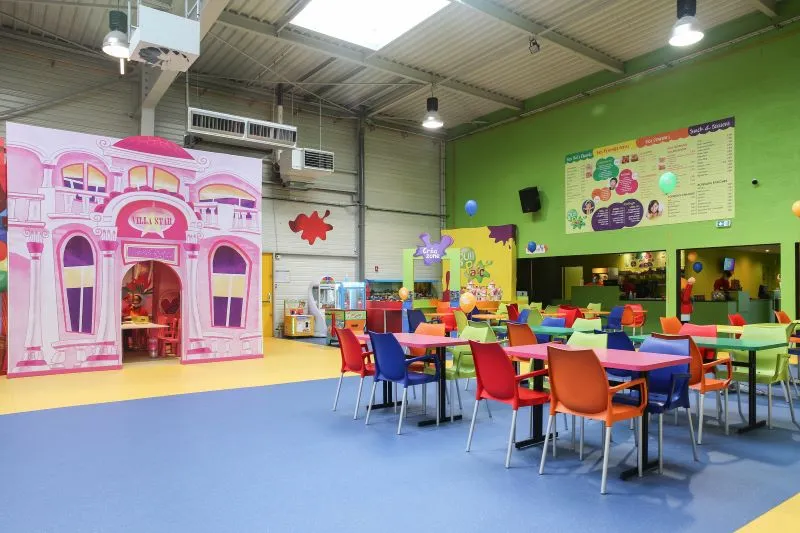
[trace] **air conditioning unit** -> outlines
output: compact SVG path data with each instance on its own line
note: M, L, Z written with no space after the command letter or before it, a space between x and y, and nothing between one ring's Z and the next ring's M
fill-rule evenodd
M258 149L295 148L297 140L297 127L281 124L190 107L188 113L187 134L201 140Z
M331 175L334 171L334 153L320 150L305 148L300 149L286 150L281 152L279 161L281 181L288 184L299 182L307 183L319 178Z
M140 1L137 6L137 23L132 32L129 45L129 56L131 60L141 62L162 70L186 72L199 55L200 51L200 28L198 20L184 17L142 5Z

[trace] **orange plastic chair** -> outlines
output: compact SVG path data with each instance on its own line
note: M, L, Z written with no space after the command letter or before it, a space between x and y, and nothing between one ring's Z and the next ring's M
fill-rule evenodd
M551 392L550 410L540 466L539 473L543 475L548 441L554 429L554 417L558 412L601 421L606 425L601 486L601 494L606 494L606 488L611 432L614 423L635 418L641 418L645 408L648 396L646 379L638 378L616 386L609 387L606 373L593 350L564 350L550 346L548 350L548 363ZM638 405L615 404L612 399L616 393L638 386L640 402ZM638 446L637 459L640 477L642 474L642 448ZM638 443L642 443L641 422L638 426ZM553 455L556 455L555 439L553 445Z
M636 333L636 328L643 328L646 317L646 313L640 304L629 304L625 306L621 320L621 324L623 327L631 327L634 336Z
M688 340L690 348L690 376L689 388L697 392L699 399L699 415L698 444L702 444L703 418L703 401L706 393L711 392L724 393L724 424L726 436L729 432L728 419L728 388L732 380L732 364L730 356L726 355L713 360L709 362L705 362L701 351L690 335L666 335L654 333L653 337L671 340ZM727 376L722 379L706 376L710 373L714 374L717 366L727 366Z
M443 302L441 301L437 303L436 312L439 313L450 313L454 310L453 309L450 304L450 302Z
M787 313L781 310L776 310L778 311L774 311L774 313L778 322L782 324L789 324L793 321L792 320Z
M668 317L660 317L661 328L663 333L668 334L674 335L679 333L682 324L678 318L674 316Z
M446 336L445 328L445 324L441 323L420 323L417 327L414 333L428 335L439 336L443 337ZM427 363L421 362L416 362L409 365L408 370L416 372L423 372ZM422 348L409 348L409 353L411 357L418 357L427 355L426 349Z
M518 346L538 344L536 336L528 324L510 323L507 324L507 332L509 344L511 346Z

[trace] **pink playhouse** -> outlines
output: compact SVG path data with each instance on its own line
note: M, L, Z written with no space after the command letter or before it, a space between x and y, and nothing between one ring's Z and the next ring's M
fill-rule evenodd
M185 149L163 138L138 136L123 140L7 123L9 288L8 373L9 377L120 368L126 353L139 347L153 357L178 357L183 364L263 356L260 292L261 215L260 210L262 162L257 159Z

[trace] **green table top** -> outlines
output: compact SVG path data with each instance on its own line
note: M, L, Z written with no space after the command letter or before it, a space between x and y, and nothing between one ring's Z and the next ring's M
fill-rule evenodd
M574 332L573 328L546 326L531 326L532 331L536 334L548 335L552 337L557 336L566 336L570 335ZM506 334L507 332L507 326L493 326L492 329L496 332Z
M731 350L756 351L784 347L788 346L788 342L781 342L758 340L752 340L718 337L693 337L693 339L699 348L710 348L720 350ZM629 338L635 343L641 343L650 335L636 335Z

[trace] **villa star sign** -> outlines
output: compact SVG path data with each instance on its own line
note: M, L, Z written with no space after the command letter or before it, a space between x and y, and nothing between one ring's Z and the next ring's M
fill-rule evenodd
M424 233L419 236L424 245L418 246L413 256L416 257L422 257L425 265L429 265L441 262L445 255L447 248L452 245L454 241L452 237L448 235L443 236L440 242L432 244L429 233Z

